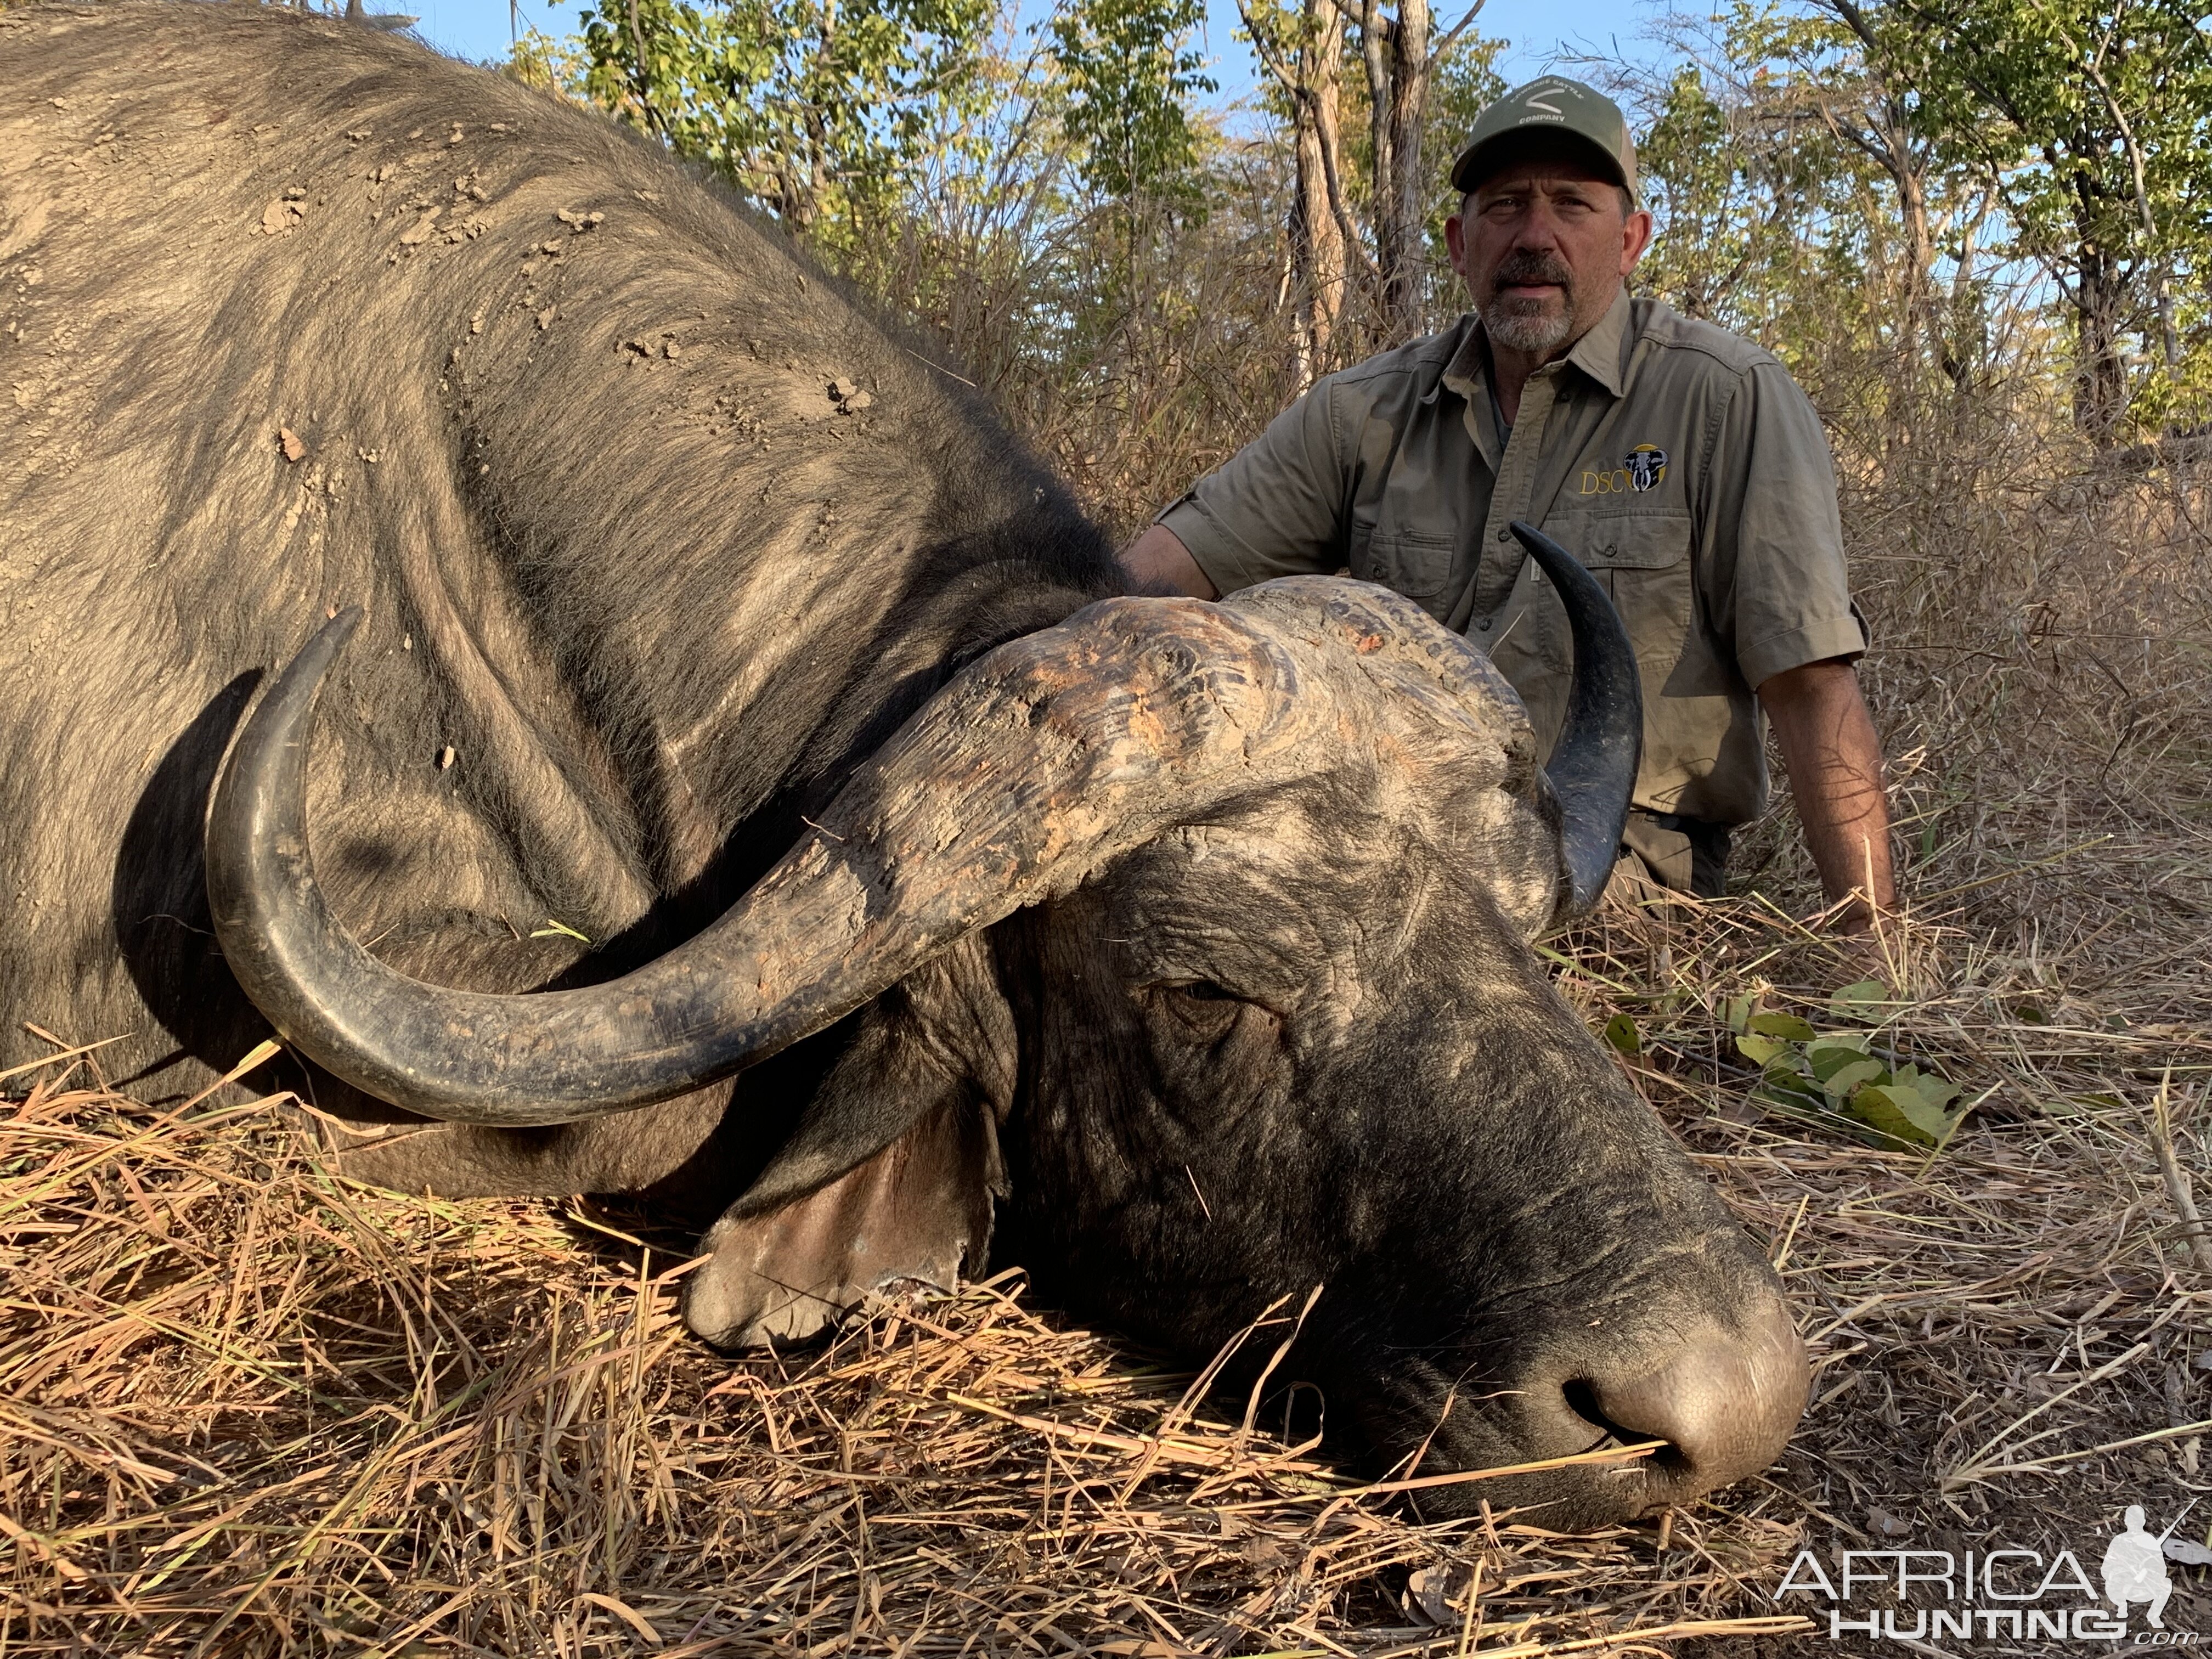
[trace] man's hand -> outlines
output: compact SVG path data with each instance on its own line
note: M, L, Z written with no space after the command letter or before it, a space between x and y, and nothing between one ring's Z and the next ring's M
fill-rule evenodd
M1808 845L1830 901L1841 901L1856 890L1861 896L1837 921L1841 932L1863 933L1896 907L1881 747L1850 663L1830 659L1771 676L1756 689L1776 732Z
M1153 524L1119 554L1119 562L1134 592L1152 595L1181 595L1211 600L1218 598L1218 591L1178 538L1162 526Z

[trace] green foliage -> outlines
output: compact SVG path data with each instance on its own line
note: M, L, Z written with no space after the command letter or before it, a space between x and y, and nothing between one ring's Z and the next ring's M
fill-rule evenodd
M1868 59L1911 91L1911 116L1920 134L1966 161L1996 194L2014 235L2014 252L2040 264L2058 285L2076 323L2077 416L2100 442L2116 438L2126 416L2153 430L2182 410L2198 420L2212 410L2212 351L2205 289L2212 279L2212 173L2203 161L2212 137L2212 30L2197 0L1881 0L1859 12L1844 0L1824 0L1838 15L1856 15Z
M696 5L684 0L618 0L582 15L588 94L618 116L659 134L681 155L708 163L797 229L817 228L835 240L892 207L942 112L976 97L982 44L997 12L988 0L731 0Z
M1307 362L1291 229L1297 197L1286 94L1263 74L1267 130L1248 136L1197 112L1209 84L1192 44L1200 0L1068 0L1041 22L987 0L593 0L583 38L564 46L526 38L509 72L593 101L723 173L860 286L948 338L943 361L997 396L1122 532L1252 434L1309 377L1403 331L1402 307L1381 301L1366 76L1353 26L1340 63L1340 183L1354 243L1325 359ZM1956 469L1933 498L1972 500L1990 458L2047 433L2073 367L2097 355L2124 370L2126 416L2098 442L2212 416L2212 292L2203 226L2212 170L2187 165L2209 149L2203 34L2182 32L2171 0L2142 12L2067 0L1728 0L1706 22L1679 21L1665 72L1589 69L1630 107L1659 233L1636 287L1757 340L1782 356L1828 419L1848 502L1896 470ZM1422 145L1428 243L1418 323L1437 327L1465 304L1441 246L1448 165L1478 110L1500 90L1499 41L1468 36L1435 67ZM2109 351L2076 327L2084 222L2102 251ZM1315 17L1294 0L1248 0L1253 26L1292 58ZM2137 201L2128 146L2094 120L2122 112L2146 166ZM2065 60L2063 36L2084 47L2113 96ZM2027 141L2036 121L2058 137L2039 147Z
M1752 106L1728 106L1697 66L1685 64L1670 80L1638 151L1645 199L1660 231L1638 280L1689 314L1758 333L1774 318L1790 313L1816 291L1833 296L1858 289L1864 278L1863 231L1871 191L1864 158L1845 152L1820 127L1796 132L1787 143L1767 143L1756 129L1765 112Z
M556 39L531 27L514 42L507 62L500 69L511 80L566 98L581 101L588 98L585 83L590 64L577 37Z
M2100 447L2203 423L2212 412L2212 173L2200 161L2212 138L2212 28L2182 0L1733 0L1705 24L1674 23L1680 66L1642 82L1639 147L1661 234L1638 281L1686 311L1756 337L1851 410L1850 428L1887 459L1936 426L1955 431L1958 402L1978 385L2064 352L2075 428Z
M1868 979L1843 987L1831 995L1828 1010L1831 1019L1839 1023L1879 1024L1887 1011L1893 1006L1888 988L1879 980Z
M1441 271L1440 282L1456 283L1456 275L1448 270L1443 227L1445 218L1457 212L1461 201L1448 181L1451 163L1465 143L1480 112L1510 88L1495 65L1510 46L1509 40L1471 34L1462 37L1435 71L1430 91L1429 122L1424 136L1422 175L1434 182L1425 221L1431 261ZM1457 309L1458 301L1448 294L1445 309Z
M1914 143L1885 84L1872 75L1855 38L1832 19L1739 0L1715 21L1714 62L1683 64L1654 88L1638 154L1659 234L1637 280L1682 310L1759 338L1814 383L1832 379L1838 358L1883 357L1906 368L1902 385L1868 380L1853 389L1864 413L1906 429L1920 411L1896 402L1919 372L1950 363L1952 384L1979 357L1934 325L1936 241L1950 238L1961 280L1971 285L1979 248L1976 197L1960 167L1938 148ZM1893 168L1911 173L1917 199L1908 212Z
M1758 1092L1771 1104L1850 1124L1862 1139L1881 1146L1942 1148L1963 1121L1968 1108L1955 1105L1962 1091L1937 1073L1875 1051L1873 1036L1866 1031L1820 1031L1800 1016L1778 1012L1759 1012L1747 1000L1728 1011L1738 1054L1761 1069ZM1830 1002L1831 1015L1850 1018L1877 1018L1885 988L1871 980L1843 988Z
M1067 87L1066 130L1082 149L1082 176L1093 191L1109 198L1127 198L1135 195L1179 196L1195 205L1202 197L1194 176L1200 146L1188 107L1195 94L1215 91L1217 83L1200 72L1204 60L1188 47L1189 35L1204 16L1203 0L1082 0L1054 14L1049 26L1056 58Z

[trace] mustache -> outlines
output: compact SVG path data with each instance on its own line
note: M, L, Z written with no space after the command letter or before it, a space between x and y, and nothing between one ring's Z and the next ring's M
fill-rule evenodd
M1539 251L1527 251L1508 256L1493 272L1490 285L1493 298L1503 288L1513 285L1544 283L1557 284L1571 295L1572 273L1565 263L1556 255Z

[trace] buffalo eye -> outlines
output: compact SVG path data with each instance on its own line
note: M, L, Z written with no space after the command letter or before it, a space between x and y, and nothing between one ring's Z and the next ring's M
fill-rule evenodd
M1218 1042L1238 1027L1242 1018L1255 1006L1220 984L1206 979L1159 986L1154 990L1158 1006L1172 1018L1172 1029L1187 1040L1194 1039L1208 1046Z
M1170 988L1175 994L1199 1001L1216 1002L1237 1000L1231 993L1213 981L1200 980Z
M1283 1018L1267 1006L1212 980L1155 982L1139 990L1152 1070L1161 1104L1174 1115L1211 1132L1236 1119L1284 1085Z

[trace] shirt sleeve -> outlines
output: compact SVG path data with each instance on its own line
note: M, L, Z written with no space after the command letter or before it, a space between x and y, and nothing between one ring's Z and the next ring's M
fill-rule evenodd
M1340 446L1334 407L1334 382L1324 379L1290 406L1224 465L1158 515L1156 521L1175 534L1218 592L1224 593L1277 576L1331 573L1341 565L1344 504L1348 499L1352 460Z
M1849 592L1832 459L1816 411L1782 365L1770 360L1753 366L1745 375L1718 424L1710 473L1715 489L1706 511L1706 596L1715 629L1731 647L1744 681L1754 689L1774 674L1824 659L1857 657L1869 642Z

